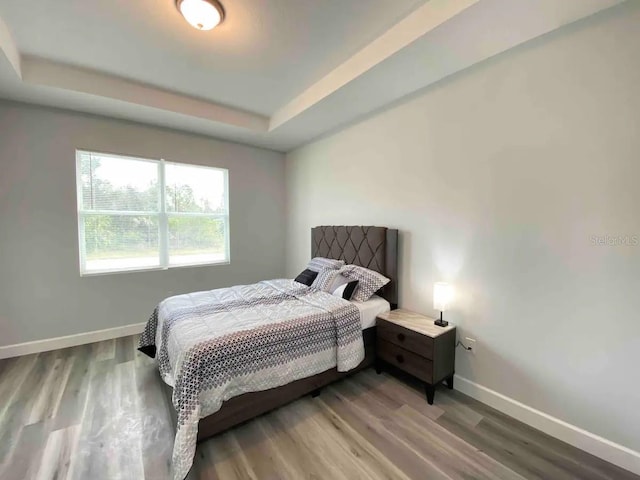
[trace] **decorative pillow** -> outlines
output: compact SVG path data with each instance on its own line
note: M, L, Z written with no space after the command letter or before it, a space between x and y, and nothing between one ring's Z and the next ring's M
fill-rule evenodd
M326 292L330 292L330 288L337 277L340 276L339 270L325 269L319 272L316 277L311 286L313 288Z
M331 270L325 269L318 273L312 285L312 287L348 300L351 300L359 281L350 279L340 274L339 270Z
M348 281L347 278L347 282L340 285L331 291L332 295L338 296L342 298L347 300L351 300L356 288L357 288L359 281L357 280Z
M316 277L317 277L318 273L309 269L306 269L298 275L295 279L296 282L302 283L308 286L311 286Z
M307 269L317 272L327 269L333 270L337 270L341 268L345 265L345 262L342 260L331 259L323 257L315 257L307 264Z
M367 300L376 292L385 285L390 282L390 279L375 271L362 267L354 265L348 265L340 269L339 273L349 279L355 280L359 280L358 286L351 300L362 302Z

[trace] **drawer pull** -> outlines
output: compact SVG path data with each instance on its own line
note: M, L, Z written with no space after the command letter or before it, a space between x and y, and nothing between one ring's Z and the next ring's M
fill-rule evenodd
M403 355L398 354L397 356L396 354L396 360L399 362L397 363L402 363L404 362L404 358Z
M400 332L397 336L398 340L400 341L404 341L405 339L405 335L401 333Z

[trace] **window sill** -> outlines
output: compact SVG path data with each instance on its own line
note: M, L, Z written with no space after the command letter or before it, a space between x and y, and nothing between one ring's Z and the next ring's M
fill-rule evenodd
M165 271L177 269L225 265L230 265L230 260L224 260L226 261L203 263L172 265L168 267L162 267L156 266L144 268L121 269L115 270L106 270L98 271L80 272L80 277L91 277L107 275L111 275L131 273L137 273L159 271Z

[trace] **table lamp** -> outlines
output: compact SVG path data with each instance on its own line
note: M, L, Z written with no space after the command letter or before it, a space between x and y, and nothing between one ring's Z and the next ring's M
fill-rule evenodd
M434 322L436 326L444 327L448 326L448 322L443 320L442 313L450 308L453 296L453 291L452 286L444 282L438 282L434 284L433 297L434 309L440 311L440 318Z

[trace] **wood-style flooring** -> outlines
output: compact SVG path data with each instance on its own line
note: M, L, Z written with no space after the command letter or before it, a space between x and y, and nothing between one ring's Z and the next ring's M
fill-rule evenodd
M546 479L591 479L640 480L639 477L552 438L453 390L438 389L434 406L427 405L421 387L385 374L377 375L371 370L364 371L324 389L318 398L308 396L200 444L189 479L269 479ZM0 479L5 480L39 479L127 480L168 478L174 432L170 407L153 361L135 350L137 337L126 338L0 361Z

